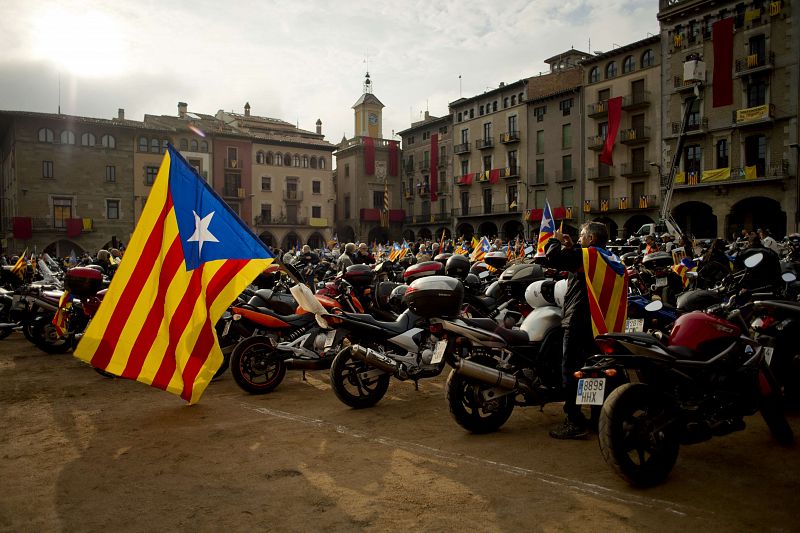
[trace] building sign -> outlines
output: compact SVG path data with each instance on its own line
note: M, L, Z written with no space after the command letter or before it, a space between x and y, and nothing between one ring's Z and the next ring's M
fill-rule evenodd
M768 119L772 117L774 113L773 106L769 103L764 105L736 110L736 123L749 122L751 121Z

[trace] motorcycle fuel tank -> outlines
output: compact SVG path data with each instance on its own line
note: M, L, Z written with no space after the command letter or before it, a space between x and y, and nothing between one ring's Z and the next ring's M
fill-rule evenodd
M689 348L700 353L716 353L739 337L740 329L735 325L725 320L703 312L697 311L683 314L677 319L669 337L669 344Z
M553 329L561 325L562 317L562 312L560 307L554 306L543 306L533 309L523 321L520 328L527 333L529 338L533 342L540 342L544 340L547 333Z

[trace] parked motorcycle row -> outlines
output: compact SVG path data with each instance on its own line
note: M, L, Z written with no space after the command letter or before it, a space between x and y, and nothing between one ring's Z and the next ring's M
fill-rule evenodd
M563 391L561 371L562 347L561 307L566 289L566 274L526 260L508 261L504 252L491 252L474 264L464 255L441 254L432 260L413 264L383 261L375 265L353 265L339 273L326 261L316 265L272 264L231 306L215 327L224 358L218 377L229 369L237 385L250 394L267 394L281 385L287 371L327 370L335 397L351 408L369 408L381 402L392 380L418 382L447 372L446 401L456 423L471 433L488 434L502 427L516 408L564 401L566 394L577 394L576 402L591 411L603 457L618 474L636 486L662 483L675 465L680 447L744 429L744 417L760 412L774 437L782 445L793 443L793 433L784 415L784 399L797 403L800 360L792 335L800 319L793 259L754 250L742 251L737 261L742 268L713 283L694 272L688 284L656 281L673 272L665 257L624 256L630 278L628 331L598 336L598 352L577 375L578 391ZM20 328L28 339L48 353L65 352L74 347L103 297L104 274L89 266L60 273L52 265L40 264L39 272L46 278L0 293L0 337ZM59 331L53 324L65 284L72 295L65 330Z

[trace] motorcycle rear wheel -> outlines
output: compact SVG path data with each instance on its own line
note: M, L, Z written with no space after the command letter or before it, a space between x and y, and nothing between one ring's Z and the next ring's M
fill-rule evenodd
M487 401L483 399L482 392L492 386L468 379L452 370L447 380L446 389L446 396L451 414L459 425L471 433L482 434L494 432L504 425L511 415L515 406L514 395L510 394ZM496 363L493 358L483 357L476 357L471 361L494 368Z
M59 354L68 352L72 347L72 339L68 336L58 336L52 323L53 315L41 315L35 319L31 328L31 340L41 350L49 354Z
M620 386L611 393L604 403L599 424L599 444L603 457L616 473L633 485L645 487L659 484L665 480L676 463L680 447L679 432L673 404L668 398L649 385L637 383L630 383Z
M283 381L286 371L286 366L283 360L277 357L275 349L270 343L268 338L264 336L255 336L243 340L235 347L231 355L230 362L231 372L236 382L242 389L251 394L264 394L272 391Z
M374 369L362 361L353 357L350 353L351 348L347 347L337 354L332 363L330 371L332 389L339 400L350 407L356 409L372 407L382 399L388 390L391 375L386 373L364 380L358 374Z

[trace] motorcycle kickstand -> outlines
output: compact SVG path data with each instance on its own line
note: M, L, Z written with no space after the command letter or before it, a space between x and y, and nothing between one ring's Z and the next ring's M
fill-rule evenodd
M419 391L418 380L414 380L415 391Z
M304 370L302 370L302 381L307 381L306 376L306 371Z

